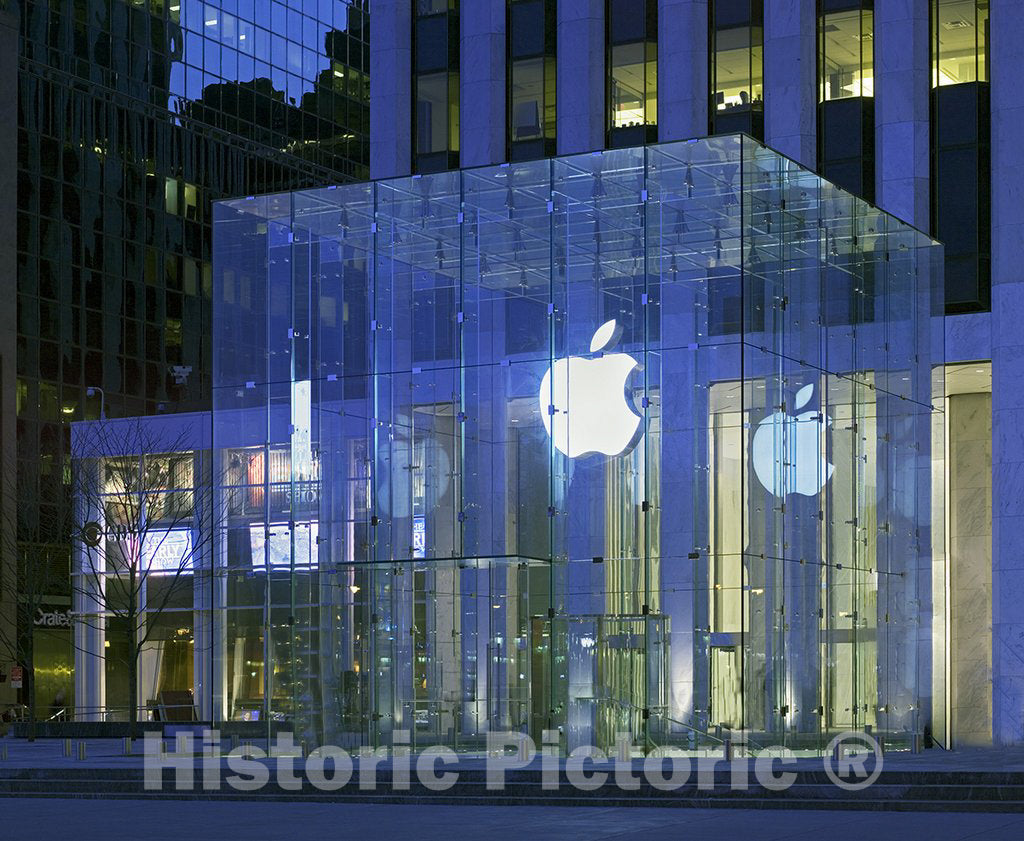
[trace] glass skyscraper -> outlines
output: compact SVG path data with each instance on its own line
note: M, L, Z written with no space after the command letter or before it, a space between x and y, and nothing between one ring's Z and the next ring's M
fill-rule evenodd
M16 521L20 553L66 572L69 420L208 408L211 389L211 202L220 198L365 178L368 173L368 4L363 0L27 0L1 10L5 45L16 54L3 81L12 141L2 149L10 190L1 200L16 206L16 243L5 257L12 331L5 335L3 393L5 473L12 479L5 491L5 526ZM53 594L56 608L68 602L67 590ZM51 698L56 685L38 688Z

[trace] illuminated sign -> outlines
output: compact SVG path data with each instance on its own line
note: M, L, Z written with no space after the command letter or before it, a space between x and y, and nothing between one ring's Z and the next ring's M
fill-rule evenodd
M822 432L831 422L819 411L809 410L796 416L777 411L760 422L754 436L752 446L752 461L755 474L764 488L780 498L793 493L808 496L816 495L829 480L834 470L824 454ZM800 410L808 404L813 395L814 385L810 384L798 390L794 402L794 410Z
M253 569L264 569L269 561L270 567L291 567L292 535L286 523L269 525L269 541L263 524L250 524L250 545ZM295 525L294 536L295 567L308 568L315 565L318 530L318 523Z
M412 543L413 553L413 558L426 558L426 528L425 517L422 515L416 515L413 519L413 539Z
M637 365L635 358L623 353L603 354L604 350L615 344L620 334L614 319L602 325L595 331L590 344L590 351L596 358L570 357L556 360L543 378L538 395L539 404L545 429L558 450L571 458L591 453L598 453L613 456L623 453L633 440L641 419L626 401L625 380Z
M142 537L141 560L142 568L154 574L180 573L191 572L193 568L193 545L191 528L146 532Z

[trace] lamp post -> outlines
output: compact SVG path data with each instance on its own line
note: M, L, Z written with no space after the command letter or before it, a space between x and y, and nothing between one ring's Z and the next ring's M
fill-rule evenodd
M105 420L105 394L102 388L98 387L88 387L86 393L88 398L95 397L98 392L100 399L100 420Z

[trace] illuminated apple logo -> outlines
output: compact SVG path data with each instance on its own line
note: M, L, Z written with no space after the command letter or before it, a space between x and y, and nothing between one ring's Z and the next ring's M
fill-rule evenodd
M828 462L823 451L821 433L823 426L831 426L831 420L824 420L823 415L812 410L795 416L777 412L762 420L755 433L752 446L753 471L764 488L780 498L792 493L810 496L817 494L829 480L835 467ZM797 391L794 410L798 411L807 405L813 395L814 385L810 384Z
M556 360L543 378L538 395L538 399L545 429L559 451L571 458L591 453L599 453L612 456L623 454L633 439L641 419L630 406L625 393L626 379L638 363L633 357L623 353L603 354L604 350L614 345L621 333L614 319L603 324L595 331L590 344L590 351L596 358L572 357Z

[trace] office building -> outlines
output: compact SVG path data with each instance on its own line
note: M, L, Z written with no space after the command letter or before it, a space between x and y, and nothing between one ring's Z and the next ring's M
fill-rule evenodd
M363 0L83 0L0 3L3 65L2 210L10 234L0 252L7 298L0 373L3 467L4 611L10 628L15 578L43 609L21 619L22 625L43 618L36 638L38 702L45 707L60 692L72 704L70 631L46 625L45 616L68 612L70 421L209 408L211 389L211 201L227 197L366 178L368 170L368 4ZM0 682L0 703L14 702L17 694ZM2 651L0 671L8 672L13 652ZM53 571L39 581L37 569Z
M646 0L487 0L483 2L382 0L376 4L372 44L371 175L376 178L421 174L455 166L472 167L556 154L563 155L742 131L944 243L944 305L935 312L935 329L945 334L944 356L931 362L944 369L946 430L939 470L947 482L946 555L936 569L934 600L945 623L936 642L938 696L946 709L934 737L940 744L1016 744L1024 740L1024 574L1021 545L1024 381L1017 325L1024 314L1024 286L1021 281L1024 114L1019 95L1024 80L1018 56L1024 13L1015 0Z

